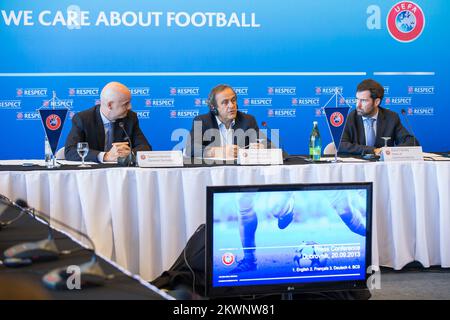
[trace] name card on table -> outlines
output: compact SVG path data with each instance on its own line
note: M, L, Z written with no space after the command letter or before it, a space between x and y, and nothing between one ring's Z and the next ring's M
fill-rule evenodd
M283 164L282 149L239 149L237 163L241 165L276 165Z
M138 151L136 156L138 165L140 167L183 167L183 156L181 151Z
M421 145L416 147L383 147L381 154L381 161L423 161L423 155Z

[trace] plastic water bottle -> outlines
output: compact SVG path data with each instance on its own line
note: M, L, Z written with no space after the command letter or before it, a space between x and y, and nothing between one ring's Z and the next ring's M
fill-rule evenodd
M45 138L45 163L47 167L53 166L52 165L52 153L50 144L48 139L46 135Z
M318 123L317 121L313 121L313 128L310 136L309 145L309 151L310 157L313 161L317 161L320 160L321 156L321 140L320 133L318 127Z

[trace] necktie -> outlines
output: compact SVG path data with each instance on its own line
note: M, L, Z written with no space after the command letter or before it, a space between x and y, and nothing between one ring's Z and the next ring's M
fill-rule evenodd
M375 142L375 136L374 125L375 119L371 118L367 118L369 119L365 119L365 120L367 127L366 145L369 146L374 146Z
M109 122L104 125L106 130L105 135L105 151L109 151L111 149L113 140L113 129L112 122Z

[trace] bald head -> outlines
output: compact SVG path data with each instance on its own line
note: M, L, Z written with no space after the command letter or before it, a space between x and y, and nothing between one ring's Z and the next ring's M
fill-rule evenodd
M128 113L131 108L131 94L129 89L124 85L118 82L110 82L102 89L100 97L101 111L109 120L114 121L117 119L124 118Z

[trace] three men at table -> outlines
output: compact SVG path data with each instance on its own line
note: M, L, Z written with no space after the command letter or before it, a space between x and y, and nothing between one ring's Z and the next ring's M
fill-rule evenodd
M356 98L357 98L356 110L351 111L348 117L338 152L358 155L369 154L379 154L384 144L384 140L380 137L390 137L387 143L388 146L418 146L419 142L401 124L398 114L380 106L384 95L384 88L377 82L371 79L366 79L357 86Z
M100 104L76 114L72 120L72 127L65 144L65 159L79 161L80 159L77 150L77 142L88 142L89 146L89 152L85 159L87 161L100 162L116 162L119 158L125 158L129 156L131 152L142 151L151 151L151 146L140 129L137 114L131 110L131 94L129 89L123 84L116 82L110 82L102 89L100 97ZM129 145L128 136L131 141L131 146Z
M122 84L117 82L110 82L102 89L100 104L89 109L78 113L73 117L71 130L67 138L65 146L65 157L69 160L80 160L76 150L77 142L88 142L90 148L86 161L105 162L116 161L120 157L127 157L131 151L150 151L151 147L140 128L136 113L131 110L131 97L130 90ZM194 157L205 157L236 158L239 148L247 148L252 145L257 148L270 147L270 142L265 139L258 140L262 137L255 118L238 110L237 96L232 86L221 84L213 88L208 96L207 103L210 109L208 113L194 117L192 128L186 146L187 155ZM419 145L418 141L402 126L398 114L380 106L384 95L384 88L377 82L371 79L367 79L358 84L356 94L357 102L356 109L349 114L340 145L339 152L359 155L369 153L379 154L384 144L382 137L390 137L387 146L408 146ZM130 138L132 147L127 142L125 131ZM265 144L257 142L261 140L265 140Z

